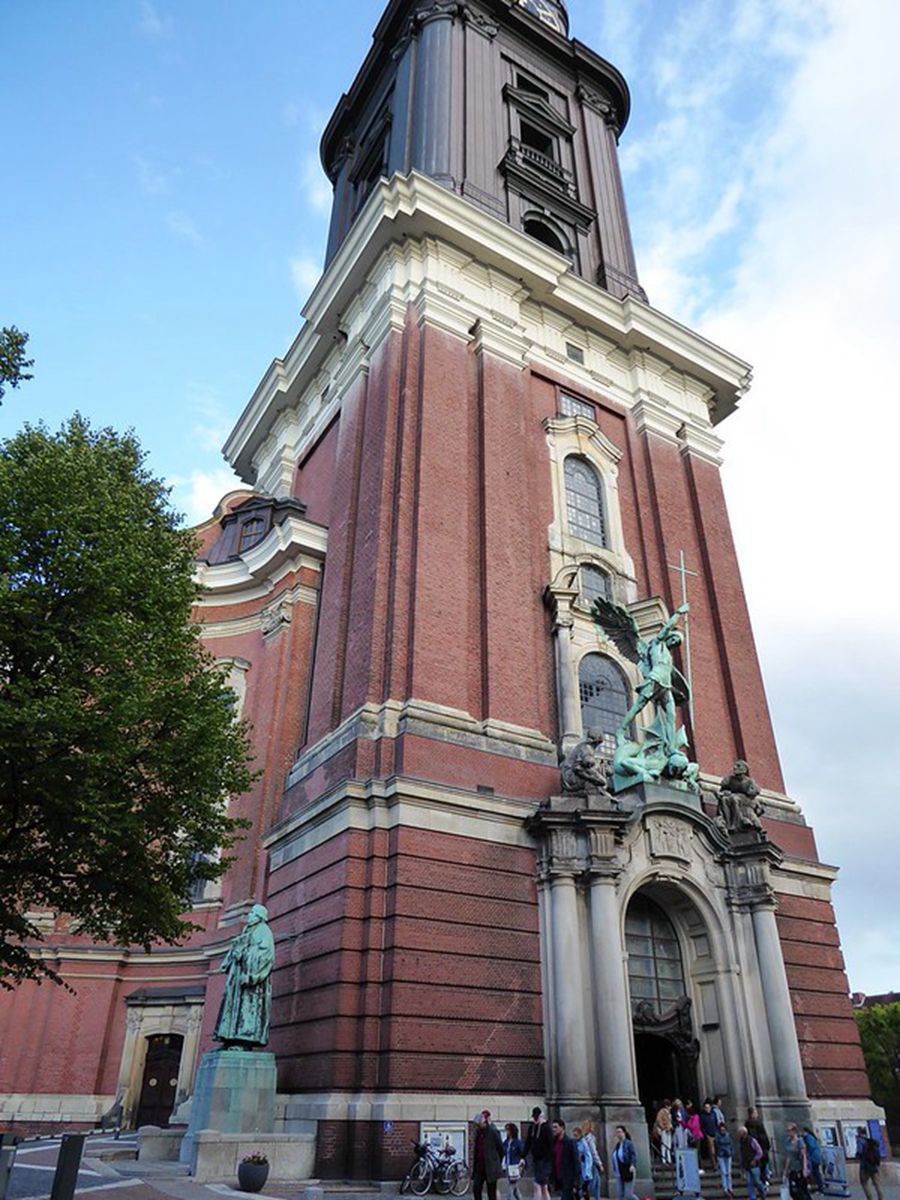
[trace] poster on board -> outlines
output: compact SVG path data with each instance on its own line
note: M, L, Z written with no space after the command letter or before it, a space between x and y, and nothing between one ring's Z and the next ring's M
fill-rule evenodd
M700 1196L701 1190L698 1151L691 1149L677 1149L675 1153L676 1179L676 1192L682 1196Z
M821 1170L823 1182L824 1195L846 1197L850 1195L847 1177L846 1157L843 1150L838 1147L822 1145L821 1154Z
M438 1121L420 1123L420 1141L431 1146L436 1153L440 1153L449 1147L453 1148L458 1158L463 1162L467 1162L468 1149L468 1126L463 1122Z

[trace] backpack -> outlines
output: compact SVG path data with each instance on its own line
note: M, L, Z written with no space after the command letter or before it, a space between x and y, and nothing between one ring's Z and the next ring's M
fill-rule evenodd
M871 1170L877 1169L880 1165L881 1159L881 1155L879 1143L876 1139L870 1137L866 1141L863 1152L862 1158L865 1165Z

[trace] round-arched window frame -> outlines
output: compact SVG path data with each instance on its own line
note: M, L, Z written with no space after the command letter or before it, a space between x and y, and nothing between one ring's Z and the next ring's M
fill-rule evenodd
M596 470L585 460L576 456L570 456L565 459L564 472L568 532L572 536L603 548L608 548L607 521L602 480Z
M602 750L611 756L615 752L617 730L631 705L631 691L627 680L618 665L607 656L597 653L591 653L584 656L579 665L579 693L581 705L582 729L586 736L591 730L602 733Z
M650 897L638 893L631 901L626 914L625 933L629 980L632 1002L643 1000L651 1003L659 1013L677 1003L686 993L684 968L680 945L674 926L664 910Z

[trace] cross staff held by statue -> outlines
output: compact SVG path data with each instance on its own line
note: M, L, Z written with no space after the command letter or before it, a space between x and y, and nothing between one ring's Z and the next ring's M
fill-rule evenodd
M686 565L684 550L680 550L679 555L679 565L667 564L670 570L681 576L682 594L682 606L685 614L683 623L684 639L685 675L688 686L688 705L691 727L693 731L695 725L694 712L690 633L690 619L688 611L688 596L687 581L688 577L699 578L699 573L688 569Z

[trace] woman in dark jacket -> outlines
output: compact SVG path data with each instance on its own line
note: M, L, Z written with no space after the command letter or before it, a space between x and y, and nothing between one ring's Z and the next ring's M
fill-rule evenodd
M618 1184L618 1194L619 1200L626 1200L634 1195L633 1187L636 1161L636 1152L634 1144L627 1129L623 1126L617 1126L615 1132L616 1143L612 1157L612 1172Z

